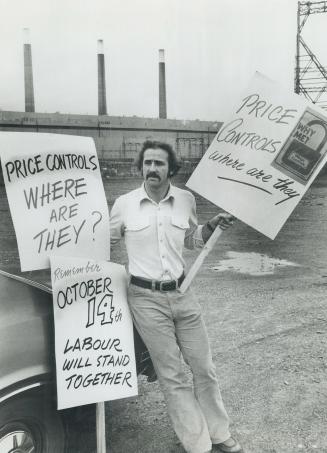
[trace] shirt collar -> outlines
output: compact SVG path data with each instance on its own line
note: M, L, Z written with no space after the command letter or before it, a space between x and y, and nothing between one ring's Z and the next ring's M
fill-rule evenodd
M139 200L140 204L143 200L148 200L152 202L154 201L148 196L148 195L145 188L145 184L144 181L141 187L140 186L139 195ZM176 187L174 186L170 183L169 188L167 194L163 200L160 201L166 201L170 199L175 199L176 195Z

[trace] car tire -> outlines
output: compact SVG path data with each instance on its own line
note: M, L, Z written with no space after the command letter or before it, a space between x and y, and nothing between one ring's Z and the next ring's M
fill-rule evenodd
M61 415L56 409L52 396L54 391L43 387L31 391L19 394L7 400L0 404L0 452L3 453L26 453L30 452L37 453L64 453L65 449L65 430Z

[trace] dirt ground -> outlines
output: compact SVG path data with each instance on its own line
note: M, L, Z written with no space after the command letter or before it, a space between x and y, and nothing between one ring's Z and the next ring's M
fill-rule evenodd
M311 188L273 242L240 222L222 235L214 250L206 260L193 285L203 309L224 401L232 421L232 431L242 444L246 453L327 453L327 304L326 299L327 277L327 182L321 179ZM148 383L143 375L139 380L139 397L106 403L107 437L107 453L184 453L172 429L158 383ZM235 270L232 265L222 272L215 270L221 261L228 259L230 251L243 255L254 253L262 256L262 263L257 276ZM94 438L91 419L77 421L78 440L71 448L72 453L95 453ZM10 266L17 258L15 240L8 232L9 225L2 216L0 238L2 264ZM202 200L198 200L199 221L206 221L217 209ZM110 186L109 203L120 193L129 190L134 182L118 182ZM287 266L275 265L266 273L266 260L271 258L293 262ZM125 256L123 250L117 250L111 260L124 262ZM196 254L187 251L186 256L188 265L195 260ZM4 203L1 207L3 217Z

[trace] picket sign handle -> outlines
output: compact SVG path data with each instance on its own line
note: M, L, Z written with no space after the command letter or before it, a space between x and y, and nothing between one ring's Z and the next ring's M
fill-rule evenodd
M180 293L185 293L198 271L202 264L204 260L209 253L211 251L220 235L222 234L223 230L218 226L214 231L206 243L198 256L187 274L179 289Z
M105 415L105 406L104 402L101 402L96 404L96 429L97 449L97 453L106 453L106 436Z

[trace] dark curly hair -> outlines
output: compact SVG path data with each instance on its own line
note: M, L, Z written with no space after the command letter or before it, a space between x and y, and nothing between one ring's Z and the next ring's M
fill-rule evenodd
M168 168L169 168L168 172L170 177L176 175L181 167L181 165L177 157L176 153L172 147L172 146L167 143L151 140L146 140L143 144L142 148L139 153L135 160L135 164L142 173L142 168L143 164L144 154L147 149L161 149L167 152L168 156Z

